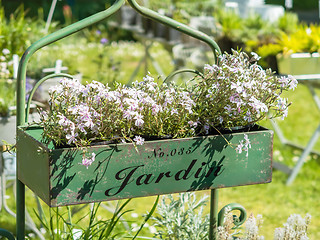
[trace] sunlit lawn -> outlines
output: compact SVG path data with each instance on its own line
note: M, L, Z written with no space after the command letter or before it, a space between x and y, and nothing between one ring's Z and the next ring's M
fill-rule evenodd
M223 189L219 190L219 206L220 208L229 203L236 202L244 206L247 210L248 214L262 214L264 218L263 226L261 229L261 235L265 235L265 239L273 239L274 228L281 227L290 214L300 214L304 217L306 213L312 214L312 222L309 231L309 235L310 239L320 239L320 206L319 202L320 196L320 158L312 154L303 166L296 179L290 187L285 185L287 175L277 170L273 170L273 178L272 183L267 184L236 187ZM301 84L295 91L286 95L292 103L290 109L288 118L279 123L286 137L295 142L305 146L318 125L320 121L320 114L314 103L312 98L309 92L305 86ZM104 53L114 56L114 61L120 61L119 72L117 78L124 82L128 80L135 69L137 63L143 56L143 46L140 44L134 44L122 43L114 46L113 49L97 49L95 46L90 49L79 49L80 53L78 56L73 46L70 53L75 55L74 60L78 70L83 74L84 80L92 80L98 77L99 67L95 64L97 52ZM275 134L274 143L274 160L293 166L301 153L301 151L288 146L283 146ZM158 45L152 48L152 53L155 58L159 59L159 63L167 74L173 69L171 60L169 54ZM145 214L152 206L155 197L147 197L133 200L127 209L133 209L134 213ZM2 210L0 217L0 227L7 228L14 230L15 219L7 214ZM32 208L37 208L30 190L26 193L28 197L27 206L33 217ZM141 79L144 75L144 68L143 66L134 80ZM12 191L10 194L9 204L11 208L15 208L13 201ZM270 122L266 121L260 124L270 128ZM152 66L149 70L154 76L156 73ZM316 149L320 152L320 140L316 145ZM197 194L208 194L208 191L202 191ZM103 62L102 67L105 71L106 64ZM66 60L65 63L70 63L70 60ZM101 61L107 61L104 57ZM59 57L63 58L63 54ZM71 69L75 69L74 65ZM129 213L130 220L132 218ZM207 210L209 213L209 206Z

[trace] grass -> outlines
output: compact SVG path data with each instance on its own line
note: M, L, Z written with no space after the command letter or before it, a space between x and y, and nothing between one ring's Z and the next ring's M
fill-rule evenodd
M228 188L219 190L219 209L230 202L236 202L244 206L249 214L262 214L264 218L264 223L260 233L267 239L273 239L274 228L281 227L290 214L300 214L304 217L306 213L311 213L312 219L309 234L309 239L320 239L319 223L320 219L320 207L319 203L320 191L320 156L310 156L302 168L293 184L289 186L285 186L287 175L274 169L272 183ZM52 54L59 52L56 57L64 60L65 65L70 65L70 70L75 72L80 71L83 75L84 81L93 79L98 80L104 76L109 77L107 69L110 60L109 56L114 56L114 63L119 62L116 78L124 82L128 81L138 62L143 56L143 46L139 44L118 43L113 45L111 49L105 49L93 44L88 48L82 48L80 44L67 46L60 45L50 48L36 56L36 58L47 57L48 61L43 60L42 63L53 61ZM306 86L300 84L295 91L286 95L293 104L290 108L288 118L278 123L288 139L305 146L319 123L320 115ZM275 134L274 143L274 161L282 162L293 167L302 151L282 145ZM169 54L156 43L152 49L153 56L157 59L167 75L173 69ZM127 208L132 209L141 216L151 209L155 197L134 198ZM15 219L7 214L2 210L0 217L0 227L14 231ZM32 193L27 190L27 206L31 214L36 205ZM9 205L13 210L15 207L11 190L7 193L10 197ZM107 54L102 60L100 67L97 63L97 54ZM134 80L143 78L145 71L141 68ZM262 125L271 128L270 122L264 121ZM107 218L109 213L103 211L101 215ZM201 191L196 194L209 194L209 191ZM319 140L314 149L320 150ZM129 221L136 221L129 214L128 216ZM155 69L151 67L149 71L155 74ZM209 206L205 209L209 213ZM63 54L60 48L64 48ZM103 74L99 73L102 68ZM147 229L144 233L148 233Z

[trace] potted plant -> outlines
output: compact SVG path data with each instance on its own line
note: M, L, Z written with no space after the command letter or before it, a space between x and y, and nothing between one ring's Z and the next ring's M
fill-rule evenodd
M320 27L316 25L299 25L296 30L290 34L282 33L279 39L275 43L271 43L265 46L261 46L258 52L260 53L264 53L264 55L275 55L277 59L278 71L281 74L303 75L306 74L319 74L319 69L320 63L319 52L320 46L319 41Z
M165 82L159 85L153 77L147 75L142 82L135 82L131 88L117 83L114 89L97 82L92 82L85 85L74 79L63 79L56 87L51 89L50 109L41 113L42 117L39 126L20 127L18 133L18 148L24 152L24 156L19 159L18 173L19 179L31 189L50 206L56 206L151 195L173 192L190 191L221 187L271 182L271 170L272 132L256 125L245 131L222 133L223 129L241 125L253 124L264 118L269 111L274 111L274 116L286 116L288 105L280 96L281 92L296 87L296 81L292 78L278 78L272 75L271 71L264 71L255 63L257 56L250 58L244 53L234 51L232 55L226 54L220 56L217 65L206 66L204 73L195 79L190 87L181 87ZM262 158L256 162L257 155Z

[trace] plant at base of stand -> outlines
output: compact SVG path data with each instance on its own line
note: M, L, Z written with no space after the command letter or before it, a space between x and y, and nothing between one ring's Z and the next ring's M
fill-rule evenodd
M149 213L145 217L143 221L140 225L137 230L131 229L127 226L127 223L123 217L133 210L125 210L125 208L132 199L129 199L122 203L118 201L116 206L113 210L112 218L105 220L103 220L100 215L100 211L101 203L94 204L90 204L90 208L89 213L82 216L75 221L75 215L83 208L74 208L66 207L66 211L62 211L61 208L49 208L49 217L46 216L42 208L41 208L39 213L34 211L36 215L43 227L42 232L44 232L46 239L83 240L93 240L116 239L136 239L141 232L141 231L154 212L158 203L159 197L157 197Z
M155 221L154 226L157 230L154 237L158 237L161 239L191 239L195 240L202 239L206 239L208 235L209 224L209 214L203 216L203 209L207 202L208 195L203 197L197 201L195 193L180 193L178 199L175 200L172 195L167 195L163 196L161 201L157 209L159 216L151 217Z
M225 214L223 226L219 226L217 230L217 236L219 240L265 240L264 236L259 236L259 229L262 225L263 222L262 215L258 215L255 217L251 214L249 218L246 221L243 230L239 230L233 227L233 221L234 217L231 211L226 210ZM276 228L274 232L274 240L309 240L307 234L308 226L311 221L311 215L307 213L304 219L298 214L293 214L289 216L289 217L283 228Z
M274 236L274 240L309 240L308 235L307 237L308 225L310 224L311 220L311 216L310 214L306 214L305 218L303 218L298 214L292 214L287 220L287 221L283 226L283 228L277 228L275 231Z
M177 239L208 240L209 219L209 214L203 216L203 208L207 202L207 196L197 200L194 193L181 193L176 200L172 195L164 195L158 206L158 216L152 217L154 221L153 225L156 229L155 237L162 239L168 239L173 240ZM222 226L218 226L217 231L217 239L222 240L264 240L265 238L259 234L259 228L261 228L263 221L262 215L258 214L255 218L253 214L251 214L242 227L234 225L237 218L237 216L233 215L231 208L227 207L224 215L224 219ZM308 213L304 218L297 214L291 214L283 228L276 228L274 234L274 240L308 240L307 234L308 226L311 221L311 217Z

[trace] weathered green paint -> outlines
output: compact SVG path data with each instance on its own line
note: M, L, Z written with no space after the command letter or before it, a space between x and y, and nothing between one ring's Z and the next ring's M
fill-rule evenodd
M221 135L180 139L173 139L145 142L144 146L137 146L138 152L132 144L125 144L94 146L87 149L89 153L93 152L97 155L95 162L87 168L81 165L82 157L82 151L75 148L55 149L52 144L48 146L40 142L42 128L30 128L25 130L19 129L17 143L20 150L25 154L19 157L18 178L50 206L57 206L119 199L207 189L212 189L270 182L272 173L272 144L273 132L262 128L247 133L251 142L248 158L245 153L237 154L234 148L228 146L225 139ZM230 143L236 145L245 137L243 133L223 135Z

